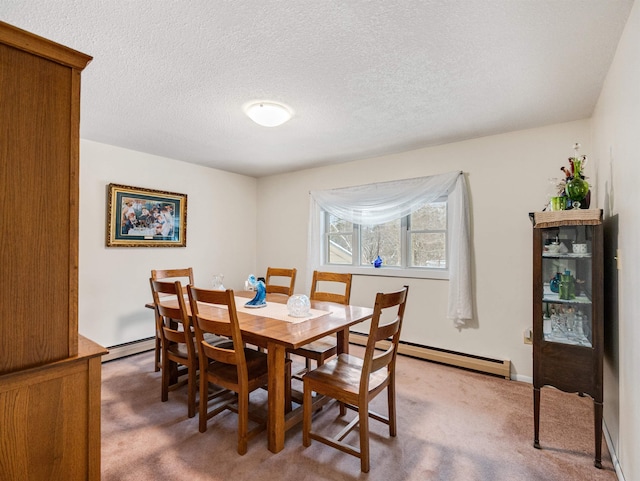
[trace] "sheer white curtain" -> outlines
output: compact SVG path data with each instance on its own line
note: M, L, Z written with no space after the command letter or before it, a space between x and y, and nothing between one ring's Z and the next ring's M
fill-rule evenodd
M467 187L464 174L459 171L449 173L424 177L344 188L310 192L310 203L308 253L308 272L311 273L321 265L321 215L324 210L339 218L358 224L380 224L406 216L428 203L434 202L447 195L449 218L448 249L449 255L449 297L447 315L458 326L463 326L472 316L473 308L471 287L470 240Z

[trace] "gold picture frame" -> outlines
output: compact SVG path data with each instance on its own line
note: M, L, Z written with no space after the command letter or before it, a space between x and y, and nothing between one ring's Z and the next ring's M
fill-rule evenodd
M112 183L108 185L107 231L106 242L107 247L186 247L187 205L187 195L146 188L129 186Z

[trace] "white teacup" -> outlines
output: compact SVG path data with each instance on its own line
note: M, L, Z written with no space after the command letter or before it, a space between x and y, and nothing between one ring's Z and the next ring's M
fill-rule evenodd
M587 252L587 244L581 243L574 243L572 247L573 249L573 253L578 254L586 254Z
M555 253L559 252L560 248L560 244L556 244L552 243L545 246L546 251L550 253Z

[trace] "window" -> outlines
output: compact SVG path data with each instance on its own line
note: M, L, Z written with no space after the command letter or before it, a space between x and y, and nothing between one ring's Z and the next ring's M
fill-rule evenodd
M373 268L373 262L379 255L383 260L383 267L387 268L446 271L448 265L447 260L447 203L446 198L426 205L406 216L381 224L355 224L327 212L324 213L324 232L322 245L324 264L331 266L342 266Z
M449 294L447 315L458 326L463 326L473 315L473 300L471 280L470 219L466 181L463 172L455 171L436 175L310 192L308 250L307 269L309 273L320 267L337 272L350 272L354 274L412 278L449 279ZM379 270L368 264L375 243L386 263ZM387 253L387 244L399 246ZM394 234L386 237L382 234L387 229ZM390 227L395 222L401 226Z

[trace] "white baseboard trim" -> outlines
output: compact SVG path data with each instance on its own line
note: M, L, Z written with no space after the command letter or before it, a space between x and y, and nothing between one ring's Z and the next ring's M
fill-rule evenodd
M533 384L533 378L529 376L520 375L516 375L513 377L513 381L514 380L530 384Z
M603 429L605 441L607 445L612 461L615 472L619 481L625 481L625 479L621 469L617 455L614 449L613 441L612 440L608 429L603 419Z
M156 349L155 348L155 337L140 340L114 346L108 347L108 354L102 357L102 363L120 358L144 352Z

